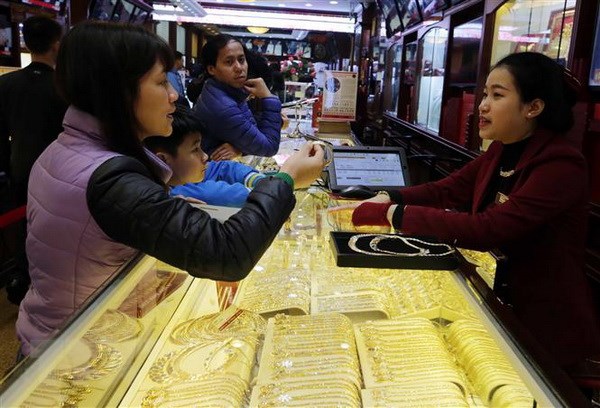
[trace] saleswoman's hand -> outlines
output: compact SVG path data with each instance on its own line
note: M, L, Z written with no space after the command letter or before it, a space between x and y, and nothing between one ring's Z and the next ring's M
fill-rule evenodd
M214 150L210 157L211 160L215 161L232 160L242 155L241 151L236 148L228 143L224 143Z
M268 97L272 95L267 86L262 78L255 78L253 79L248 79L244 85L244 89L250 94L258 98L263 98Z
M324 168L325 163L324 158L324 151L322 147L312 142L308 142L301 147L300 150L286 160L281 167L279 171L289 174L294 181L295 188L306 188L320 176Z
M363 203L370 202L377 203L386 204L391 202L389 194L387 192L380 191L378 194L371 198L361 201L356 201L349 204L339 205L340 206L331 207L327 210L330 212L340 211L345 210L354 209Z

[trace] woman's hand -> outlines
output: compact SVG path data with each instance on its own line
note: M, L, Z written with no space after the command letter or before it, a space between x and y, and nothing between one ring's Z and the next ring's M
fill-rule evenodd
M250 94L258 98L263 98L268 97L272 95L267 86L262 78L255 78L253 79L248 79L244 85L244 89Z
M211 160L215 161L232 160L242 155L242 152L233 146L229 143L224 143L214 150L210 157Z
M332 207L328 209L329 212L333 212L347 210L356 208L360 205L367 202L386 204L391 202L390 196L385 192L380 191L378 194L373 197L366 200L353 202L353 203Z
M285 113L281 112L282 123L281 130L285 130L289 125L290 123L290 121L288 117Z
M322 147L311 142L308 142L301 147L300 150L286 160L279 170L290 175L294 181L295 188L306 188L320 176L324 167L324 151Z

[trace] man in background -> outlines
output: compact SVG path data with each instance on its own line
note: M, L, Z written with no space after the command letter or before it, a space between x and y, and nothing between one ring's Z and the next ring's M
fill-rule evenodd
M189 102L186 96L182 77L179 72L184 67L183 60L183 54L178 51L174 51L175 61L174 66L171 71L167 72L167 78L173 87L177 92L179 96L176 102L178 104L182 104L187 107L190 107Z
M54 69L62 33L62 26L53 19L43 16L35 16L27 19L23 24L23 35L25 43L31 54L31 63L25 68L0 76L0 171L8 174L10 186L10 206L18 207L26 204L28 179L32 165L45 148L62 132L62 121L68 105L59 97L54 85ZM16 266L8 280L7 289L8 299L18 305L27 290L29 283L28 267L25 251L26 223L22 220L15 256Z

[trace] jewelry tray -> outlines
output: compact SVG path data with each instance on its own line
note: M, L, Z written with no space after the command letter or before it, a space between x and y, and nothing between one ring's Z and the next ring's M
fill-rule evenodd
M387 254L380 256L359 253L350 248L348 243L353 236L358 235L362 235L354 232L331 231L330 241L337 266L342 267L355 267L378 268L401 269L436 270L455 270L458 266L458 260L456 252L447 255L439 256L423 255L425 256L402 256ZM439 244L439 242L429 238L416 237L412 236L406 236L404 237L420 240L424 240L434 245ZM384 236L388 237L399 236L396 234L369 234L374 236Z

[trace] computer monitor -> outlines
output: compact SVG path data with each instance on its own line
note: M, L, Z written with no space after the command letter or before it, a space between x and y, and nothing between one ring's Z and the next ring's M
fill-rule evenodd
M406 156L403 148L397 147L353 146L335 146L333 150L332 161L328 168L329 176L329 186L332 192L336 193L349 186L358 185L366 186L375 191L382 190L396 190L410 185L410 181Z
M38 6L44 8L45 8L56 11L60 11L66 0L22 0L22 3L27 4Z
M404 30L414 26L422 21L422 18L417 0L398 0L398 4L400 12L400 17Z
M418 0L418 1L423 19L425 20L434 14L438 13L448 7L449 3L445 0Z
M385 20L386 30L386 35L388 38L392 36L403 29L399 15L398 9L395 0L378 0L378 5L382 13Z

